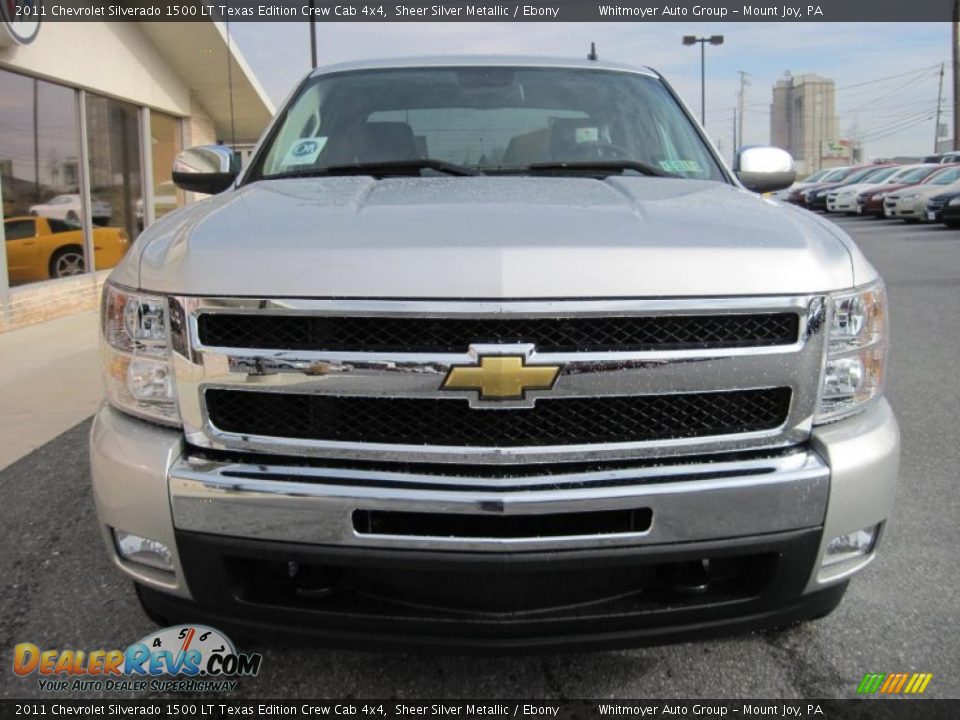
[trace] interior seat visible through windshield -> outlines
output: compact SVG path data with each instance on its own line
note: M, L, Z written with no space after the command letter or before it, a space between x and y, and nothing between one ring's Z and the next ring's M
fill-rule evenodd
M537 164L621 164L623 171L649 170L645 174L724 180L724 173L694 125L658 77L638 72L558 67L479 67L467 66L361 70L314 76L301 88L258 155L247 181L270 177L324 174L324 169L428 159L434 165L410 164L411 171L436 170L439 163L485 173L534 171Z

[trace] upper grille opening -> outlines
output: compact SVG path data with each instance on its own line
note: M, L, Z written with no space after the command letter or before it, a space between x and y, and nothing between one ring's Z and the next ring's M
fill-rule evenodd
M258 349L370 352L466 352L471 343L509 344L533 343L540 352L583 352L700 349L784 345L796 342L799 330L799 315L793 312L745 314L546 318L443 318L341 317L205 313L198 317L199 339L205 346Z

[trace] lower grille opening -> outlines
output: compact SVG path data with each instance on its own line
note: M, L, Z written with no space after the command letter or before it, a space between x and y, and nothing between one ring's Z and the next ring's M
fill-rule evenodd
M761 595L769 586L779 564L779 554L768 552L747 555L698 557L672 562L636 562L604 567L581 566L574 571L540 568L502 567L484 570L428 569L373 567L234 557L224 558L235 599L243 604L358 616L427 617L541 616L572 618L597 614L629 614L742 601Z
M574 398L540 398L533 408L508 410L472 409L464 399L390 398L334 396L210 388L205 391L205 400L211 423L221 431L238 434L326 441L453 446L513 447L651 441L700 437L762 431L777 428L787 420L791 401L790 387L653 395Z
M352 517L354 529L360 534L392 535L397 536L510 539L529 539L552 537L641 533L649 530L652 522L652 510L648 508L620 510L509 516L495 515L355 510Z

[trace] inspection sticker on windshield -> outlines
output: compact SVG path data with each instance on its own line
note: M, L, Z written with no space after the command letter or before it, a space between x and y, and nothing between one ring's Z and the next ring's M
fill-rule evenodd
M701 172L701 165L695 160L662 160L658 163L663 169L669 172Z
M283 164L287 166L292 165L309 164L315 162L326 143L328 137L316 137L318 138L304 139L300 140L291 147L284 159Z
M574 138L576 143L596 143L599 139L599 129L596 127L580 127L575 129L575 134Z

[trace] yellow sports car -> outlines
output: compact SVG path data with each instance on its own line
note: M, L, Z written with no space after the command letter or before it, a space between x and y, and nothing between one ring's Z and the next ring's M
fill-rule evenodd
M21 283L80 274L85 271L83 231L75 223L51 218L27 216L7 218L4 223L6 253L9 278L11 283ZM129 238L123 228L97 227L93 231L95 265L98 270L115 267L130 246Z

